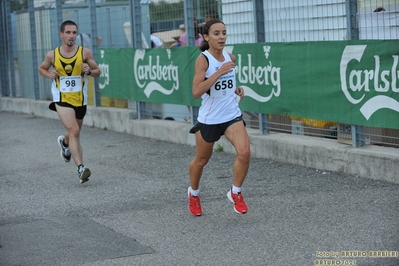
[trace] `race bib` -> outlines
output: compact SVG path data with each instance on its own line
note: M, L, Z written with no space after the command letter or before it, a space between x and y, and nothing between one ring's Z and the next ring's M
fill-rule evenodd
M74 92L78 92L82 90L81 81L82 77L80 76L62 76L64 77L60 77L60 91L64 93Z
M235 93L236 85L235 79L235 75L227 74L228 75L221 76L217 82L213 84L211 88L210 89L210 96L213 97L224 97L232 95Z

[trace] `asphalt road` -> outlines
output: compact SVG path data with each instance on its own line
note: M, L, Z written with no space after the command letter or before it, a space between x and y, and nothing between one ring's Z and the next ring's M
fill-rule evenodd
M169 265L335 265L340 265L399 266L399 185L314 169L252 157L249 173L243 188L243 194L250 210L246 215L237 215L225 195L231 184L231 171L234 155L215 151L205 170L201 183L202 217L193 217L187 209L188 165L195 153L194 147L138 137L96 128L84 127L81 134L85 165L91 169L92 175L89 182L80 184L73 162L65 163L61 158L56 138L65 132L60 121L23 114L0 112L0 265Z

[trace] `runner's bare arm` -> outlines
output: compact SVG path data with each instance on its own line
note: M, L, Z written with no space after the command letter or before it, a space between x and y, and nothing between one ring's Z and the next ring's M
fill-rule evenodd
M234 62L228 62L224 64L213 74L209 78L205 80L205 73L208 67L208 62L203 54L196 59L194 78L193 77L192 92L194 97L199 98L203 94L209 90L210 88L221 76L233 71L234 67Z
M90 69L91 71L90 75L94 77L99 77L101 73L101 72L95 60L94 59L92 52L87 48L83 48L83 54L84 62L82 65L82 71L89 75Z
M39 73L44 77L53 79L57 77L58 76L58 72L55 69L49 70L53 65L54 57L54 51L49 51L46 55L44 60L39 67Z

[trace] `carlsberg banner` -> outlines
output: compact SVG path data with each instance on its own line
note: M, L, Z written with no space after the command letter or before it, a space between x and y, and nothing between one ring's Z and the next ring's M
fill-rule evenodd
M240 103L241 110L269 114L283 114L298 117L316 119L341 123L399 129L399 41L395 40L373 41L341 41L243 44L225 47L226 50L236 56L236 73L237 85L243 87L246 95ZM200 99L195 99L191 93L195 62L200 52L195 46L169 49L99 49L98 63L102 72L99 82L102 96L129 99L137 101L177 104L196 106L200 106Z

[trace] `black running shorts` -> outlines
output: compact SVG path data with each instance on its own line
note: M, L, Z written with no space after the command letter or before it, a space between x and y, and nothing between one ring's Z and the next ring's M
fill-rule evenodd
M77 119L82 120L84 117L87 111L87 106L81 106L77 107L67 103L59 102L52 102L51 104L50 102L49 109L56 111L55 104L56 104L63 107L68 107L74 109L75 113Z
M195 133L199 130L200 131L202 136L205 141L210 143L218 141L228 127L233 124L240 121L243 121L245 127L246 124L241 115L230 121L224 123L211 125L203 124L199 122L198 122L191 128L189 132L191 133Z

